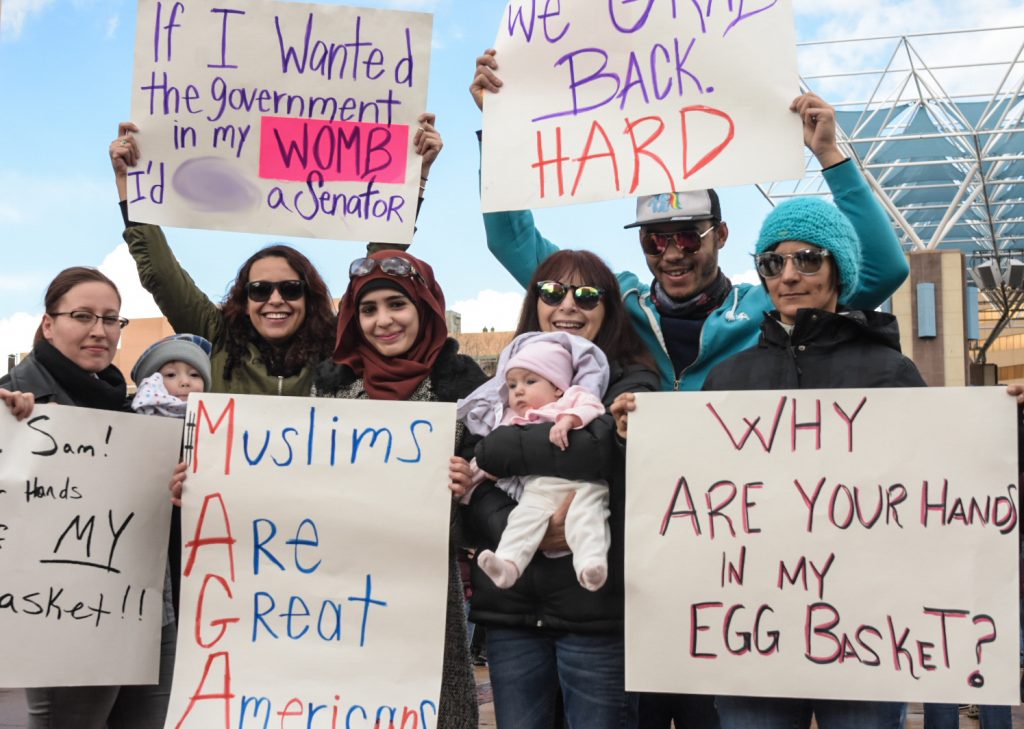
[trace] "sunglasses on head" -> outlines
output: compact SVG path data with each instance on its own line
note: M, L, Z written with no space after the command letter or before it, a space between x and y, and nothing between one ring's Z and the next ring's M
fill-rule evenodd
M690 253L696 253L701 247L703 239L715 229L715 225L700 233L693 229L671 232L658 232L641 229L640 238L643 251L648 255L662 255L670 243L674 244L681 252Z
M259 303L268 301L275 290L279 292L282 299L286 301L295 301L302 298L305 294L305 283L300 280L285 280L281 281L250 281L244 286L249 300Z
M754 256L757 273L764 278L772 278L780 276L783 272L787 260L791 259L797 272L802 275L812 275L818 273L821 269L825 258L830 256L830 251L821 249L809 248L786 254L781 254L774 252L765 252Z
M600 303L604 296L604 290L597 287L584 285L580 286L572 286L556 281L541 281L536 284L539 297L546 304L550 306L557 306L562 302L567 294L571 291L576 305L583 310L592 310Z
M382 259L364 257L354 260L351 264L349 270L349 278L357 278L367 275L378 268L384 273L390 276L407 277L415 277L419 275L414 266L408 260L398 257L390 257Z

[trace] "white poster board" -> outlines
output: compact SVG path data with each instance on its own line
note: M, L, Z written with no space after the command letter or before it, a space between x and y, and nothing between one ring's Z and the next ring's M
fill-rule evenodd
M142 158L127 182L131 219L166 225L336 239L409 242L413 235L421 162L412 145L418 118L426 104L432 20L429 14L263 0L216 2L209 0L139 1L131 116L142 131L137 136Z
M495 41L502 88L498 94L485 94L482 172L482 208L485 212L544 207L648 194L803 177L804 168L800 119L787 108L799 92L793 13L790 0L731 3L564 0L510 0Z
M447 490L447 467L454 445L455 410L452 404L214 395L190 397L185 446L192 456L182 509L182 625L190 628L180 631L167 727L207 729L276 725L286 717L303 726L360 725L435 727L441 680L447 585L450 496Z
M182 427L180 420L57 405L37 405L29 418L18 423L5 408L0 408L0 646L0 687L148 684L157 682L165 574L171 510L167 485L177 459Z
M1000 388L902 388L637 395L637 412L630 416L627 465L626 576L626 683L629 690L736 695L1004 704L1018 703L1018 488L1015 401Z

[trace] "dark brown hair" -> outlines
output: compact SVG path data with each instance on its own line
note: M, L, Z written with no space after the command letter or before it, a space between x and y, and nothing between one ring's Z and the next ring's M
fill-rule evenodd
M296 372L307 364L314 364L331 356L334 346L336 319L328 287L316 269L306 256L290 246L278 244L263 248L252 255L241 267L222 304L225 326L227 359L224 370L224 379L230 379L233 368L246 357L249 343L255 343L264 355L277 354L276 362L267 364L283 373ZM283 347L276 348L262 338L254 328L248 314L248 298L246 288L254 262L271 257L283 258L305 284L305 318L297 331Z
M601 258L591 252L582 250L560 250L547 258L538 266L528 285L515 335L540 330L537 302L538 296L536 285L540 280L564 280L575 275L580 283L604 289L605 318L594 342L605 354L610 363L626 366L639 363L657 372L657 367L650 353L633 326L621 297L620 287L614 274Z
M44 310L46 314L53 314L62 298L75 287L81 284L94 282L109 285L114 291L120 307L121 299L119 291L115 283L98 269L91 267L77 266L65 269L59 273L51 282L44 297ZM37 344L44 339L41 322L34 336L33 345Z

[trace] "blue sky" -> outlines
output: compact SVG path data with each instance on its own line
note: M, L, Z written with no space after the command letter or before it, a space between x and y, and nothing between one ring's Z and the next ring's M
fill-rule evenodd
M125 293L125 314L130 317L154 315L156 310L139 289L130 258L120 241L121 224L106 150L120 120L128 118L135 29L135 3L128 0L3 0L0 22L0 236L5 263L0 269L0 347L3 353L26 350L39 317L44 288L56 272L71 264L97 265L113 275ZM468 93L476 54L493 43L505 3L498 0L420 0L373 2L365 0L358 5L434 12L435 18L428 107L436 113L446 146L432 173L412 252L433 264L451 308L461 309L468 328L512 325L520 289L487 252L478 204L476 131L481 118ZM1024 13L1018 0L980 0L969 5L949 0L795 0L798 39L814 40L1024 23ZM633 201L625 200L541 211L536 217L546 236L566 247L585 247L602 255L615 270L644 267L634 232L621 229L633 214ZM179 259L209 296L219 300L244 258L271 239L254 235L169 228L168 236ZM720 190L732 234L720 260L727 275L750 276L749 254L758 224L769 208L757 189L748 186ZM360 243L296 239L291 242L312 258L337 296L345 289L348 262L364 250ZM850 49L838 47L802 55L803 73L866 60L849 57Z

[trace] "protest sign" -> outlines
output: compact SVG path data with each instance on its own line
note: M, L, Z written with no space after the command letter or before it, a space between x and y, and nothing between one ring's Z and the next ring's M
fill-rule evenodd
M190 398L185 440L190 462L182 508L182 625L190 628L180 631L167 727L230 728L284 723L286 716L304 726L376 726L436 727L442 663L449 558L448 543L451 500L447 490L447 465L454 446L455 406L448 404L215 395Z
M485 94L482 172L482 210L514 210L804 176L800 121L787 107L799 91L793 18L790 0L730 3L615 0L603 4L586 0L510 0L495 41L502 87L498 94Z
M0 408L0 642L4 659L0 663L0 687L145 684L157 682L170 511L167 485L178 454L182 425L180 420L55 405L37 405L28 419L17 422L6 408Z
M419 186L420 158L412 146L418 118L426 104L432 17L427 14L263 0L224 4L207 0L139 0L131 114L141 130L137 137L142 159L128 180L128 199L132 220L168 225L337 239L409 242L412 238Z
M630 416L627 463L626 586L627 689L729 695L1009 704L1018 702L1018 488L1015 401L999 388L903 388L637 395L637 411Z

